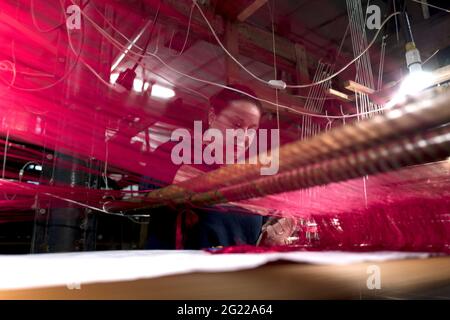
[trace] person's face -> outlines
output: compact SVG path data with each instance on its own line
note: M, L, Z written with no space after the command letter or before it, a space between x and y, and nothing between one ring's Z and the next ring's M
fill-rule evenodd
M260 110L253 102L242 100L237 100L229 103L227 107L222 110L219 114L215 114L212 108L210 109L209 116L209 128L220 130L225 140L227 138L226 129L241 129L246 133L244 141L230 139L230 141L224 141L224 147L228 144L235 143L235 158L242 156L252 143L256 135L249 134L248 130L253 129L256 131L259 127L260 120L262 115Z

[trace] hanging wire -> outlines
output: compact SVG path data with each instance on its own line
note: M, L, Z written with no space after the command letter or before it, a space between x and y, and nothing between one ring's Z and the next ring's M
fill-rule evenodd
M183 73L167 64L166 62L157 55L150 52L145 52L150 56L151 56L157 60L167 68L180 76L184 76L192 80L237 92L241 94L245 95L266 103L283 108L292 112L293 113L303 115L308 115L312 117L322 118L326 118L325 115L316 114L297 110L294 108L280 104L275 103L266 99L259 98L234 88L232 88L222 84L202 79ZM120 50L123 50L123 46L115 39L108 34L99 26L82 10L81 12L86 19L105 37L110 40L110 42ZM319 84L330 80L342 72L358 59L360 58L358 57L354 59L338 72L325 79L321 80ZM365 114L370 114L373 112L367 112L363 113L359 113L348 115L347 118L358 117ZM384 21L383 26L394 16L400 14L400 11L392 14ZM376 40L380 32L381 28L375 36L371 44L366 48L366 52L371 47ZM318 84L311 84L303 86L294 86L298 88L303 87L311 87ZM129 53L139 56L140 54L130 50ZM329 116L338 119L343 118L339 116ZM390 109L386 107L378 110L385 110ZM136 48L140 49L139 47L135 45ZM93 73L96 70L91 70ZM105 80L101 79L102 83Z
M384 67L385 62L386 44L387 44L386 40L388 36L387 35L382 38L381 50L380 57L379 69L378 76L378 83L377 87L378 91L382 89L383 85L383 81Z
M267 6L268 6L271 18L272 36L273 55L274 73L274 79L277 80L278 76L277 62L276 53L275 29L274 16L274 11L275 3L273 3L273 9L269 2L267 2ZM280 139L281 132L280 131L280 121L279 106L279 102L278 89L275 89L276 107L276 116L278 133L279 137L278 138Z
M162 0L160 0L159 3L157 10L157 11L153 20L150 31L148 37L148 38L142 50L142 55L140 55L138 59L132 69L134 71L135 71L142 61L143 57L144 57L150 43L151 42L153 33L158 20L160 11L161 5Z
M48 29L43 29L40 27L36 18L35 11L35 0L30 0L30 11L33 24L36 29L41 33L47 33L51 32L56 31L62 27L66 24L65 20L62 22L61 22L55 26Z
M81 55L83 51L85 41L84 30L83 28L79 48L78 52L74 50L72 45L70 41L70 36L69 31L66 27L70 47L74 51L75 55L75 60L64 75L54 82L50 84L41 87L33 88L27 88L21 87L14 85L11 87L17 90L29 92L34 92L46 90L52 88L66 80L72 73L75 69L81 59ZM14 66L16 65L15 46L13 40L12 45L12 54ZM62 0L60 0L60 5L63 10L64 6ZM66 19L67 19L66 13L64 9L63 11ZM83 6L85 6L91 1L89 1ZM82 8L79 9L82 10Z
M434 56L440 52L440 49L437 49L432 55L425 60L422 64L423 65L427 64Z
M320 81L319 82L301 85L297 85L287 84L286 88L306 88L315 86L325 82L332 79L344 71L353 64L357 61L373 46L377 39L381 31L388 21L394 17L402 13L400 12L394 12L385 19L381 25L380 29L378 30L373 39L363 52L352 60L342 68L338 71L326 78ZM219 45L230 58L236 63L246 72L256 80L269 85L268 81L260 78L253 73L240 63L225 47L218 36L216 32L199 5L196 0L192 0L195 5L198 9L201 15L207 24L213 35Z

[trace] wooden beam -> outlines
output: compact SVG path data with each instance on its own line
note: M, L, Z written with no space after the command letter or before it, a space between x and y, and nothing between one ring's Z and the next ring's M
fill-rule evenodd
M328 96L344 102L350 102L354 100L353 97L350 96L344 93L334 89L330 88L329 90L328 88L327 94Z
M238 15L237 20L241 22L245 21L264 5L266 4L268 0L253 0L251 4L249 5Z
M238 37L239 29L239 25L229 20L225 21L225 38L224 44L227 49L233 56L238 57L239 53L239 42ZM279 103L290 107L297 111L304 112L311 112L303 108L304 103L300 99L281 91L278 94L278 101ZM226 80L228 84L236 82L242 82L240 75L240 68L230 57L226 56ZM253 81L250 85L258 97L270 101L276 101L276 97L275 90ZM263 103L263 108L271 112L276 112L278 108L274 105L269 103ZM293 112L283 108L279 108L280 113ZM298 46L299 50L301 50L301 46Z
M225 21L225 42L224 44L227 49L234 57L239 57L238 29L236 24L230 21ZM232 83L235 79L239 79L240 67L226 54L226 75L228 84Z
M305 47L299 44L295 44L294 46L296 57L296 67L301 82L304 83L310 82L310 79L308 67L307 55Z
M350 80L344 83L344 86L347 90L352 91L358 93L362 93L366 94L371 95L376 91L363 85Z
M268 32L264 30L244 23L240 23L239 26L239 34L241 42L245 41L249 41L253 43L259 47L272 52L273 50L273 38L272 33ZM278 55L294 63L295 64L297 60L295 49L295 44L284 38L275 35L276 50Z
M240 46L250 43L254 47L263 49L272 52L273 48L272 33L257 27L249 25L245 23L237 23L239 30L239 40ZM294 67L296 63L295 47L294 49L295 43L282 37L276 35L277 55L282 58L291 63ZM176 0L166 0L164 5L169 7L180 15L175 18L180 27L186 28L188 18L191 6L182 1ZM211 36L211 32L200 14L194 14L192 19L193 33L202 35L202 40L216 42ZM204 8L205 13L210 21L219 37L223 36L225 31L225 22L217 16L213 15ZM316 65L312 62L316 59L307 53L309 67ZM259 52L254 52L255 54L250 58L258 60ZM183 19L179 18L183 15Z
M241 54L254 60L265 64L271 66L273 65L273 50L272 33L257 27L249 25L245 23L235 22L238 24L239 44ZM181 28L186 28L191 7L189 2L174 0L165 0L161 7L161 11L166 14L160 15L159 22L171 25L175 25ZM276 35L277 56L278 68L287 71L291 73L295 73L296 63L295 45L296 43L285 38ZM216 41L211 35L211 31L201 16L198 12L194 12L191 23L191 35L197 38L217 45ZM225 22L223 18L204 8L205 14L219 37L223 39L225 32ZM315 69L319 58L306 51L308 68ZM148 2L152 0L144 0Z
M248 57L257 62L259 62L271 67L273 67L273 52L269 51L254 43L249 41L245 41L241 39L239 42L239 46L240 52L242 56ZM296 73L296 66L295 62L284 58L277 54L277 69L282 70L288 72L293 75L297 74Z
M256 27L243 23L231 23L220 19L209 12L205 10L206 14L218 36L224 39L224 45L232 50L236 50L235 45L238 44L238 52L240 52L253 60L261 62L271 66L273 65L273 58L272 54L273 50L272 33ZM277 57L279 67L283 67L290 72L295 72L297 61L295 43L276 35ZM168 13L171 10L176 13L168 19L180 27L186 28L187 22L191 6L185 2L176 0L165 0L163 6ZM198 14L194 14L192 18L192 33L196 35L203 40L217 44L203 18ZM291 107L297 111L313 113L303 108L304 104L303 100L284 92L279 91L279 103ZM258 97L271 101L275 101L275 93L273 89L258 83L253 82L248 85L253 88ZM239 78L239 72L235 70L236 66L234 61L227 60L227 81L231 83L243 80ZM305 51L306 56L304 59L309 67L315 68L315 58L311 56ZM275 113L277 107L271 104L263 103L265 109ZM237 41L233 42L232 36L237 32ZM285 109L280 108L280 112L292 112ZM164 19L160 18L160 21L167 21L167 17ZM314 118L314 121L320 121L320 118Z
M308 68L308 63L306 51L305 47L299 44L295 44L294 49L295 49L296 59L296 77L297 83L302 84L306 84L311 82L311 81ZM298 90L298 94L305 96L309 93L309 88L307 88L302 90Z

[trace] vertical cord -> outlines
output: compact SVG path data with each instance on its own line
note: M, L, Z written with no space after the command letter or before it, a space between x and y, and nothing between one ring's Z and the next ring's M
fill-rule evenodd
M108 182L107 171L108 167L108 163L109 151L108 144L109 138L106 132L105 135L105 156L104 171L103 176L105 184L105 188L108 190L109 189Z
M274 7L272 8L269 2L268 1L268 5L271 17L272 33L273 56L274 66L274 79L277 80L278 71L277 69L276 48L275 34L274 17ZM280 126L279 105L279 100L278 89L275 89L276 101L276 106L277 122L277 126L279 138L280 138L281 134L280 130ZM276 3L274 2L273 2L273 6Z
M378 79L378 85L377 89L380 90L382 89L383 81L384 66L385 60L386 44L386 37L385 35L382 39L381 53L380 56L379 74Z
M347 8L349 17L349 21L352 38L352 43L355 57L361 52L362 52L367 45L367 41L365 29L365 21L367 21L367 9L366 11L365 20L363 20L363 16L361 0L347 0ZM369 52L363 55L356 65L356 81L359 82L368 87L374 88L374 81ZM371 111L374 107L369 100L368 95L366 94L355 92L357 113L365 113ZM363 192L365 207L368 208L368 201L367 184L368 176L363 176ZM358 116L358 122L368 116L362 116ZM368 0L367 7L370 3L370 0Z
M3 160L2 175L2 179L6 178L5 177L6 161L7 157L7 153L9 141L10 130L8 128L5 142L4 153Z
M397 16L395 16L395 20L396 32L397 43L399 43L400 40L399 35L399 28L398 23ZM398 0L392 0L393 2L393 6L394 12L397 12L396 5L396 1Z
M180 56L183 54L187 44L190 33L191 26L192 22L193 13L195 8L195 4L192 4L190 11L188 24L188 28L186 32L186 36L181 50L180 52L171 56L176 56L174 57ZM171 50L172 46L173 40L175 33L175 31L173 31L171 39L169 43L169 47Z

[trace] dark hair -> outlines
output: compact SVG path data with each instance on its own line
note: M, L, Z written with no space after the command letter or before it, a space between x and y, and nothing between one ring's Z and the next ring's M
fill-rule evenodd
M210 99L210 105L213 109L216 114L221 114L219 113L228 106L231 102L241 100L250 102L257 106L262 116L263 112L262 106L259 100L255 99L256 95L254 91L248 87L243 85L237 84L227 86L232 88L244 92L242 93L238 92L228 89L223 89L214 95Z

